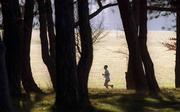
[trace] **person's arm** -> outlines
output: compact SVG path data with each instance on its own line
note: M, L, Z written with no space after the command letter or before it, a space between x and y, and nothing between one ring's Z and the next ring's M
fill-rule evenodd
M110 76L110 74L108 70L107 71L108 76Z

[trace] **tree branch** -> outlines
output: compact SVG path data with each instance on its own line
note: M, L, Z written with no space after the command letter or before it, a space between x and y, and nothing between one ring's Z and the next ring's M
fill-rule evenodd
M100 12L107 8L112 7L118 5L117 3L110 3L101 7L91 14L89 16L89 20L93 18L99 14ZM76 27L79 25L79 21L78 20L75 24L75 28Z
M89 19L91 19L96 16L103 10L107 8L112 7L118 5L118 3L110 3L108 4L103 6L98 9L93 13L89 15Z
M97 2L100 9L102 6L101 0L97 0Z
M93 18L99 14L99 13L105 9L111 7L116 6L119 4L117 3L110 3L108 4L107 4L103 6L99 5L99 9L96 10L96 11L89 15L89 20ZM165 7L151 6L147 6L147 9L150 10L163 11L167 11L176 12L176 8L171 8L173 7L169 8ZM79 21L75 22L75 27L77 27L79 23ZM100 0L96 0L98 1Z

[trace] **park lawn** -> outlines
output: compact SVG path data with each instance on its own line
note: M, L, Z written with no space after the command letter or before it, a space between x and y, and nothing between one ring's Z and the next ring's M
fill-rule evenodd
M90 94L89 94L91 102L95 109L95 111L93 112L180 112L180 90L176 89L162 89L162 94L158 97L152 97L144 95L138 95L133 93L135 92L119 89L108 89L110 90L102 89L91 89L89 90ZM31 106L31 112L50 112L51 109L54 102L55 95L52 93L50 94L44 95L39 97L39 102L38 100L34 100L33 104L33 106Z

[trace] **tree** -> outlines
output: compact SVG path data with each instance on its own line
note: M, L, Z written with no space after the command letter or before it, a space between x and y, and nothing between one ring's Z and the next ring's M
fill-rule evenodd
M19 2L16 0L2 0L1 2L2 6L3 22L3 27L4 31L3 40L5 44L6 48L6 65L8 77L10 93L10 95L13 100L14 108L13 106L14 111L19 111L19 107L20 107L19 103L21 94L21 87L20 82L21 78L20 73L21 75L21 49L20 51L21 45L20 30L19 18L19 11L20 13L19 6Z
M53 59L55 60L55 37L54 24L52 14L53 13L51 5L51 0L46 0L45 3L47 11L47 17L48 31L49 40L50 46L50 53Z
M50 8L51 8L49 3L49 2L52 2L51 1L47 1L45 2L44 0L37 0L38 4L39 13L40 17L39 15L40 27L40 38L41 42L42 56L43 61L47 67L50 75L51 81L53 85L54 88L56 88L55 70L55 46L54 42L55 44L55 39L54 39L55 37L53 25L54 25L52 20L52 16ZM48 37L47 32L47 30L49 35ZM50 46L50 51L49 48L49 44ZM48 2L47 4L46 2L47 2ZM48 41L49 39L49 43Z
M42 93L42 92L38 86L36 84L33 78L31 69L30 58L30 52L31 40L33 25L33 21L34 15L35 14L38 12L38 13L40 16L40 36L42 51L42 57L43 61L47 67L50 74L51 79L54 89L55 87L55 45L54 22L53 24L52 16L51 2L50 0L42 1L38 1L39 9L34 13L34 2L33 0L28 0L25 2L25 6L21 6L24 7L25 7L24 18L24 27L23 43L22 43L24 47L22 47L23 51L23 59L22 63L23 63L22 83L24 88L27 93L31 92ZM48 31L48 37L47 34L47 29ZM50 48L48 47L49 45L50 43ZM48 43L48 39L49 37L49 41ZM47 14L46 12L47 10Z
M79 85L79 89L80 101L82 107L84 111L88 111L90 106L90 103L88 95L88 79L90 70L92 65L93 55L93 47L92 34L90 25L89 20L89 14L88 1L86 0L78 0L78 6L79 24L80 31L81 49L81 56L79 61L77 70Z
M147 0L140 0L139 5L140 3L139 12L140 10L139 15L140 13L138 22L139 24L139 34L138 32L139 36L139 41L141 53L142 61L144 65L145 73L149 89L150 93L153 94L159 94L157 93L161 90L160 89L156 80L155 75L153 63L150 56L146 43L147 41Z
M179 38L180 30L179 32L180 21L179 23L180 19L179 20L180 16L179 11L180 4L178 0L170 0L168 1L168 5L169 5L171 6L167 8L165 7L156 7L152 6L148 8L151 10L166 11L171 11L171 13L174 12L176 12L177 16L176 17L176 37L177 37L176 39L172 38L169 39L171 40L175 40L177 41L171 44L172 43L168 44L170 43L162 43L171 50L176 50L176 56L175 71L175 85L178 89L180 86L180 69L179 71L180 65L180 53L179 51L180 47L179 40L180 42ZM169 14L165 14L165 16L167 15Z
M178 1L176 1L176 12L177 10L176 14L177 12L176 25L177 26L176 29L177 40L176 43L176 58L175 73L175 86L178 88L180 88L180 2Z
M144 66L145 75L146 77L149 90L150 93L153 94L157 94L160 90L157 82L155 76L153 63L150 56L146 43L147 41L147 0L133 0L133 5L134 17L137 25L136 28L140 48L142 60L142 62ZM133 69L129 67L128 67L129 69L127 70ZM131 83L133 82L128 82ZM131 71L130 73L132 73ZM128 75L130 75L129 73Z
M13 112L10 94L9 88L8 79L6 68L5 59L5 47L3 43L4 42L0 42L0 92L1 90L0 95L1 100L0 105L0 111L11 112Z
M143 68L141 59L141 55L139 45L136 25L130 5L129 1L125 0L118 0L118 5L120 10L123 26L125 31L126 39L128 45L129 53L129 62L131 62L133 63L128 65L133 66L129 68L132 68L133 76L132 76L134 80L135 85L135 89L138 91L147 91L147 85L145 76Z
M146 43L147 41L147 1L145 0L133 0L132 3L133 14L132 16L135 22L135 27L134 31L136 31L137 39L137 40L139 44L139 49L141 56L141 60L143 64L144 68L145 75L149 91L152 94L157 94L160 90L157 82L155 76L154 70L153 63L149 54ZM135 81L133 77L134 73L133 70L134 68L132 60L130 60L132 57L131 53L129 56L128 71L126 74L127 88L128 89L135 89Z
M22 57L23 55L22 60L22 84L24 88L27 93L32 92L36 92L40 93L42 92L38 86L36 84L33 78L31 69L30 58L30 51L31 41L32 31L33 25L32 27L34 15L33 14L34 4L34 0L26 0L25 4L24 21L23 26L24 24L23 31L25 32L22 32L23 37L22 38Z
M176 55L175 70L175 87L178 88L180 87L180 69L179 71L180 65L180 51L179 53L180 49L180 42L179 44L180 40L180 29L179 31L180 27L180 10L179 12L180 8L180 2L175 0L170 0L169 3L171 6L172 7L168 8L168 11L176 12L176 38L171 38L169 39L177 42L169 43L164 43L162 44L168 48L170 49L168 50L176 50Z
M129 60L132 58L132 55L129 55L128 68L127 67L126 78L126 85L127 89L135 89L135 82L133 76L133 69L132 71L133 68L133 64L132 66L133 62ZM139 10L140 2L139 4L140 0L133 0L132 3L133 15L135 22L136 26L137 36L139 34L138 31L139 31L138 27L139 23L139 18L140 8ZM139 39L138 40L139 42Z
M79 100L78 85L78 81L76 63L76 58L75 45L74 26L74 13L73 0L55 0L56 29L56 79L57 83L56 88L56 103L55 101L56 108L56 112L62 111L63 112L69 112L74 111L74 112L78 111L79 105Z

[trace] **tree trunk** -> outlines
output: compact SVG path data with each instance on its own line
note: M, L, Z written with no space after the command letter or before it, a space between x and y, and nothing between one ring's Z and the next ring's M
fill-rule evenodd
M52 11L51 0L46 0L45 2L47 10L47 17L48 31L49 40L50 46L50 54L51 56L54 60L55 62L55 37L54 24L52 14L53 12Z
M15 98L19 98L20 96L21 91L20 84L20 63L19 65L20 59L20 38L18 32L18 31L17 16L15 12L16 10L14 6L13 7L13 2L9 0L10 1L3 0L2 2L1 0L2 6L3 22L4 36L4 40L6 48L7 48L6 53L6 63L8 76L9 80L10 92L12 97Z
M5 47L3 43L1 41L0 44L0 92L1 90L0 95L0 100L1 98L0 105L0 111L7 112L13 112L12 105L12 103L10 95L9 87L8 82L8 78L6 69L5 58Z
M54 90L56 87L56 71L55 67L56 69L55 65L56 67L55 59L56 57L55 56L56 52L55 47L55 36L54 25L52 13L53 13L51 4L51 0L46 0L45 3L47 10L47 23L49 42L50 47L49 50L50 53L49 54L51 58L52 68L53 69L52 73L51 73L54 79L51 79L53 84Z
M40 93L42 92L35 82L32 75L30 60L30 51L31 41L32 31L33 17L34 1L35 0L26 0L25 4L24 21L24 28L23 37L23 41L22 46L23 44L22 50L23 48L22 56L23 54L22 61L23 59L22 64L22 84L24 88L27 93L32 92L36 92Z
M56 75L57 79L56 92L56 108L57 108L55 112L78 112L79 104L78 84L77 76L76 61L75 43L74 28L74 13L73 0L55 0L55 8L56 14L55 12L56 18Z
M13 100L12 100L14 112L19 111L20 107L19 103L21 95L21 86L20 82L21 78L20 73L21 75L21 44L20 27L18 23L19 19L19 3L17 0L1 0L2 9L3 19L4 38L4 42L6 47L6 65L8 77L10 93L10 95Z
M132 55L130 53L129 55L128 68L126 74L126 81L127 89L135 89L135 83L133 79L133 68L130 67L133 67L133 62L130 61ZM140 3L139 5L139 0L133 0L132 3L133 14L136 26L136 30L137 32L136 32L138 36L138 32L139 31L138 27L139 21L139 11L140 13L139 7Z
M135 88L135 84L133 76L133 72L132 69L134 68L129 68L132 66L132 62L130 62L130 58L133 58L129 56L132 56L130 55L129 55L128 65L127 72L125 72L126 77L125 75L126 81L126 88L129 90L134 90Z
M81 56L78 65L78 72L79 88L79 93L81 97L80 98L81 105L84 111L91 111L89 110L91 106L89 99L88 92L88 79L90 70L92 65L93 55L93 47L92 38L91 29L89 21L89 14L88 1L86 0L78 0L78 5L79 23L80 31L81 49Z
M55 63L54 58L50 55L51 51L49 54L48 40L47 31L47 15L46 11L45 2L44 0L37 0L38 2L39 12L40 18L39 16L40 26L40 38L41 42L42 56L43 61L47 67L50 75L51 81L53 85L54 88L56 88L55 70ZM50 45L52 45L51 47L53 47L52 42L51 43ZM51 42L52 40L53 39L49 39ZM52 33L51 31L50 33ZM53 38L52 36L51 38Z
M177 12L177 16L176 20L177 18L176 23L177 27L176 28L177 31L176 32L177 37L176 48L176 58L175 73L175 84L176 88L180 88L180 2L178 1L177 0L176 7Z
M144 73L141 59L141 55L139 47L138 38L137 32L136 25L132 12L129 2L130 1L124 0L118 0L118 4L120 11L123 24L125 32L127 42L129 51L129 54L131 58L129 58L129 62L130 61L133 63L128 65L130 65L130 68L132 68L133 76L134 81L136 90L140 92L141 91L147 91L147 86L146 79Z
M141 52L142 61L144 65L146 77L150 93L153 94L159 94L157 93L161 90L160 89L156 80L155 75L153 63L151 59L150 55L148 51L147 44L146 46L147 38L147 1L145 0L140 0L140 9L139 26L139 41Z

